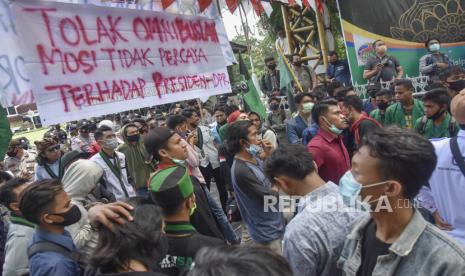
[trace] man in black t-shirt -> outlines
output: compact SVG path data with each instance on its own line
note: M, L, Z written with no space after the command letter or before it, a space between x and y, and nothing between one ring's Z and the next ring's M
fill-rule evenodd
M223 241L219 239L202 235L197 232L190 222L190 216L195 212L196 204L193 185L187 169L183 166L173 166L162 170L157 171L150 181L149 186L151 196L155 203L161 207L165 214L165 230L168 240L169 248L167 254L160 264L162 272L171 275L178 275L183 271L190 268L198 250L205 246L225 245Z
M372 45L372 46L375 51L375 56L368 59L364 69L363 78L367 80L372 83L382 81L390 81L394 80L394 78L398 79L402 78L404 71L398 60L395 57L386 55L387 47L384 41L380 40L376 40Z

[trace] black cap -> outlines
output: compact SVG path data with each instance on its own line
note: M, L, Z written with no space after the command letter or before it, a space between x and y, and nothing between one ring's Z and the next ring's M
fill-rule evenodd
M158 160L158 150L162 148L166 143L175 133L175 132L167 128L163 127L157 127L149 131L144 140L144 142L147 152L151 155L156 159Z
M78 129L88 128L91 124L91 122L85 119L84 119L80 121L79 121L77 125Z

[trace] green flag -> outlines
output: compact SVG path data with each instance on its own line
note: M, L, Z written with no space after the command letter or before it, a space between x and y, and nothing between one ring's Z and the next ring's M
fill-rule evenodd
M0 106L0 162L3 161L11 139L12 138L12 134L7 116L2 106Z
M292 113L296 112L297 110L294 99L294 96L292 92L292 83L293 79L288 67L285 62L284 59L280 53L278 53L279 61L280 83L280 89L281 89L285 88L286 90L287 101L290 109Z
M252 111L258 113L262 119L266 117L266 110L262 101L261 100L257 90L250 75L244 62L241 54L239 52L239 61L240 73L243 79L247 84L248 88L248 92L242 95L246 106L245 107L247 111Z

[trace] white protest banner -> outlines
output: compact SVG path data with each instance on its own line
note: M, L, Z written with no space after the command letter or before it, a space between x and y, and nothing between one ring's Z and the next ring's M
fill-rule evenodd
M16 28L14 24L9 5L10 1L6 0L0 0L0 68L0 102L3 107L33 103L33 95L30 86L30 81L26 73L24 66L24 58L18 46L18 37Z
M202 99L231 91L227 70L215 26L215 21L204 17L174 15L169 13L40 1L17 0L12 3L12 10L20 35L26 66L35 88L34 94L42 122L47 125L139 108L196 98Z

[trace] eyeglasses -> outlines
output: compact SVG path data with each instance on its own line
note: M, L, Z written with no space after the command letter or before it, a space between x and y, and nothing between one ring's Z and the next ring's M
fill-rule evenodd
M50 152L58 151L60 149L60 145L57 145L49 147L46 151L52 153Z

